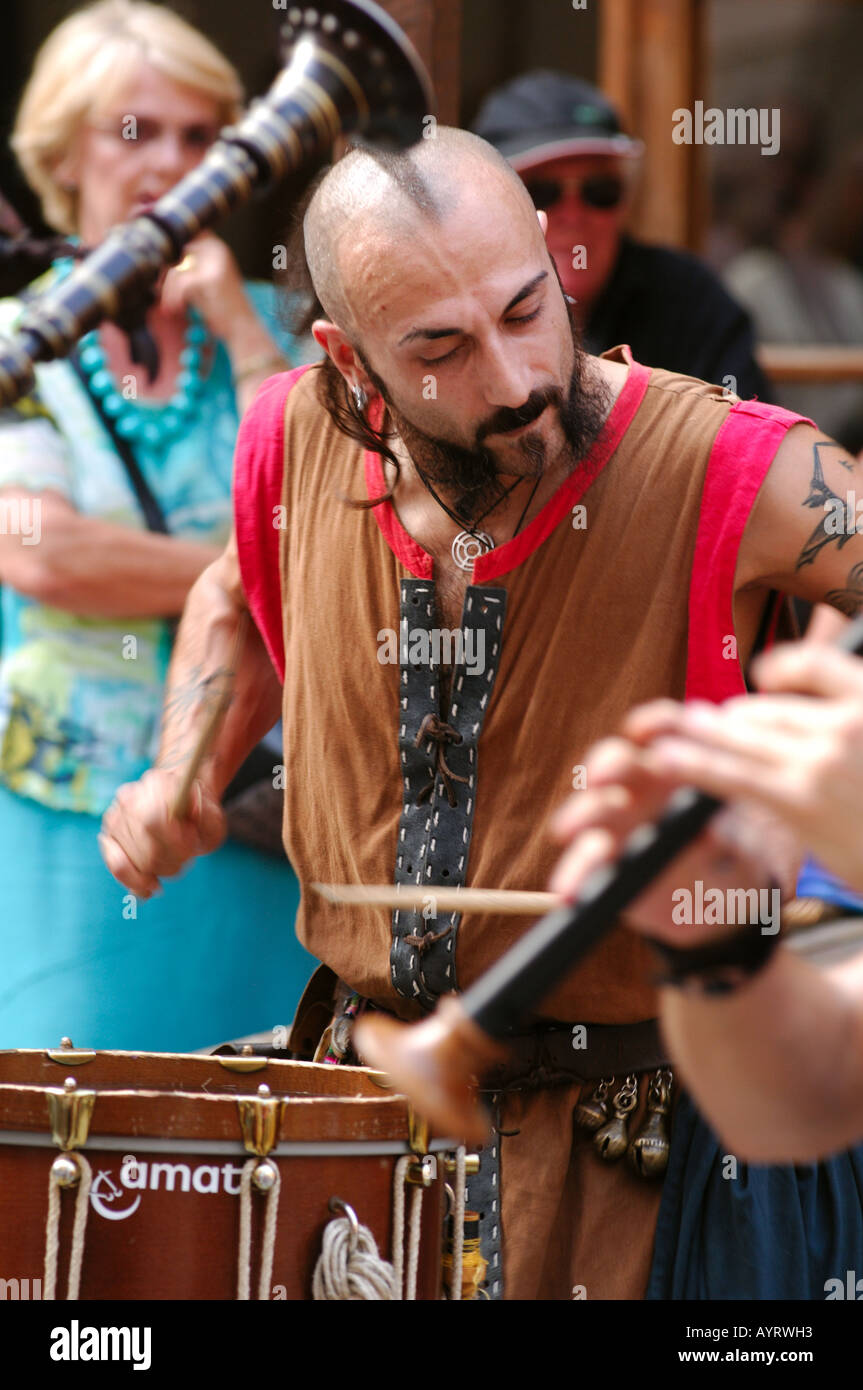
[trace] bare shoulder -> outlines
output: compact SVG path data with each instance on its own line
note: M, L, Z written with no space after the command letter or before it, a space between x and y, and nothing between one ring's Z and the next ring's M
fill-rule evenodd
M778 588L811 600L824 599L841 608L835 593L845 587L850 571L863 562L863 465L841 445L814 426L802 424L793 426L783 438L763 482L746 526L740 550L736 582L737 591L751 587ZM855 499L860 496L859 513Z

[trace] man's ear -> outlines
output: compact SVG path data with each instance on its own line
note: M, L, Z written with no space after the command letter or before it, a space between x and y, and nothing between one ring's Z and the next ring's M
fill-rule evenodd
M376 393L358 357L357 352L345 331L327 319L317 319L312 325L311 331L317 343L330 358L343 377L350 388L361 386L369 396Z
M340 330L328 320L318 319L312 323L311 332L315 340L325 353L335 361L335 351L338 345L336 340L339 336L344 337Z
M350 385L360 380L365 381L365 374L357 356L356 352L345 331L327 319L317 319L312 325L311 331L317 343L329 357Z
M544 236L547 236L548 226L548 219L546 211L539 209L537 211L537 217L541 227Z

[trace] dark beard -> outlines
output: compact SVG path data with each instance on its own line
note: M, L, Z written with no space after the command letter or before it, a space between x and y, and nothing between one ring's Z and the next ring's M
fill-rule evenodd
M609 392L604 379L590 372L588 355L582 349L571 306L567 305L574 353L574 365L566 395L554 386L532 392L524 405L516 409L503 408L477 430L476 448L467 448L429 434L419 428L394 405L388 388L357 348L357 354L367 374L388 407L393 426L404 443L421 478L446 491L453 498L453 510L469 524L491 509L503 496L500 464L488 449L481 446L483 438L531 424L549 407L556 408L571 463L568 473L572 474L602 430L609 404ZM547 446L540 434L528 432L517 441L524 465L519 471L525 476L539 479L547 464Z

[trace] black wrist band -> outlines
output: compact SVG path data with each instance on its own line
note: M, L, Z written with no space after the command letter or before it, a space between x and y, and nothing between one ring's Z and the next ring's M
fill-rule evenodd
M681 988L693 988L706 995L723 995L732 992L760 971L774 953L780 938L779 930L765 934L760 928L749 927L728 934L702 945L686 949L676 948L654 938L648 940L663 962L667 972L656 983Z

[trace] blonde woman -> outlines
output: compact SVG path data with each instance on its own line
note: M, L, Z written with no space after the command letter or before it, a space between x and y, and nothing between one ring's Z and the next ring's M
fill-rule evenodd
M192 583L220 552L230 528L232 452L240 415L263 379L301 359L298 345L278 332L271 287L245 283L227 246L210 234L195 239L183 264L168 273L146 323L158 350L158 372L153 381L131 358L128 338L115 324L106 324L79 343L79 372L66 360L38 368L36 394L0 416L0 599L3 623L0 660L0 1046L45 1046L68 1034L79 1045L160 1050L195 1048L286 1021L313 962L294 940L297 884L289 864L229 841L150 903L123 894L102 865L97 840L100 818L120 784L140 776L153 758L174 620ZM243 97L236 72L210 42L169 10L137 0L105 0L63 21L40 50L20 107L11 143L51 225L92 247L115 225L144 211L198 163L223 126L238 118ZM149 530L114 438L125 439L165 519L168 535ZM18 300L0 302L0 332L10 331L23 306ZM60 261L30 290L36 294L71 268Z

